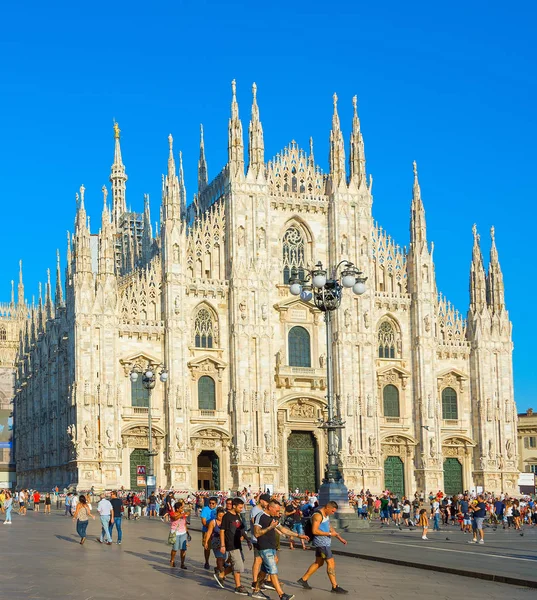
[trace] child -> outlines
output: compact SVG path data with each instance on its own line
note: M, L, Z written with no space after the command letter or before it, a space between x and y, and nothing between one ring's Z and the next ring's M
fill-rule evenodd
M427 535L429 522L428 521L427 512L425 508L421 509L419 513L419 517L418 526L422 527L422 539L424 540L428 540Z

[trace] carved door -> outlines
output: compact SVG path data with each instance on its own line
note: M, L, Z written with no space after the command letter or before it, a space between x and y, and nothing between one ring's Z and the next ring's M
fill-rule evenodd
M130 456L130 490L140 490L145 489L145 486L137 486L137 466L145 465L147 474L149 466L149 458L147 455L147 449L134 449Z
M317 476L316 446L315 439L312 433L308 432L292 432L289 437L287 446L288 462L288 488L293 491L297 488L302 492L306 490L311 491L317 491L318 487Z
M397 494L400 499L405 493L404 470L404 465L400 457L394 456L388 456L385 461L384 466L384 482L385 488Z
M444 491L446 495L450 495L458 494L464 491L463 489L462 472L462 466L459 460L455 458L447 458L444 462Z

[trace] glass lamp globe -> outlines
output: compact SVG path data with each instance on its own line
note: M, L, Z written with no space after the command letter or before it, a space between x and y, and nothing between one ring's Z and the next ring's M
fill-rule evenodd
M152 379L153 377L153 371L149 369L145 372L145 377L148 379Z
M162 373L161 371L160 378L161 382L165 383L168 379L168 375L167 371L163 371Z
M302 290L300 297L304 302L309 302L312 298L312 293L308 290Z
M321 288L325 286L327 281L326 276L324 273L318 273L313 277L312 282L313 286L317 288Z
M138 379L138 373L134 371L133 370L130 374L130 378L131 382L135 383Z
M361 281L357 281L354 285L353 288L353 292L357 295L361 295L365 293L366 289L365 283Z
M301 294L302 288L301 284L296 282L292 284L291 285L289 289L291 294L295 296L299 296Z
M355 285L356 281L356 277L354 275L350 274L345 274L342 278L341 282L344 288L351 288Z

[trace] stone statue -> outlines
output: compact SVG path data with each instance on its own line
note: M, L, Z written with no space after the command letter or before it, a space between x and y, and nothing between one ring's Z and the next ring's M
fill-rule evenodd
M319 357L319 362L320 368L325 368L326 364L326 356L323 352Z
M244 442L244 449L247 453L248 452L250 448L249 443L249 433L247 430L243 430Z
M232 444L230 448L231 460L232 463L237 463L239 459L239 448L233 444Z
M184 446L183 428L179 427L178 429L177 427L175 434L177 446L179 450L182 450Z
M493 459L494 455L493 443L492 440L489 440L488 445L488 455L489 459Z
M282 351L277 351L276 356L275 354L276 362L276 366L279 367L282 363Z
M71 442L74 443L76 439L76 427L74 424L70 424L67 428L67 433L69 437Z
M239 303L239 307L240 315L243 320L246 319L247 313L246 315L247 308L246 304L243 300Z
M266 321L268 317L268 315L267 304L263 303L261 306L261 314L263 321Z
M346 328L349 328L351 325L351 312L347 307L344 312L344 324Z
M174 307L174 311L175 315L179 315L180 313L180 297L178 294L175 298Z
M480 467L482 471L486 470L486 458L485 456L481 456L479 460L480 462Z
M505 466L505 463L503 455L499 455L498 462L499 470L503 470Z
M431 437L430 442L430 451L429 453L431 458L433 458L436 456L435 445L435 438L433 437Z
M353 437L351 436L349 436L348 441L348 452L349 456L353 456L355 452Z
M365 311L363 315L364 324L366 329L368 329L370 324L369 312L367 311Z
M424 322L425 330L426 332L430 332L431 328L430 318L427 314L424 318Z
M266 431L264 434L265 444L265 450L268 454L271 450L272 446L272 437L270 432Z
M107 427L105 432L107 439L107 443L109 447L111 447L113 442L113 431L110 425L108 426Z
M91 430L88 424L87 423L84 427L84 442L86 446L87 447L91 445Z
M370 435L368 440L369 446L369 452L370 456L374 456L375 452L375 443L376 441L374 436L372 435Z
M513 458L513 445L511 441L512 440L507 440L506 445L506 452L508 460Z

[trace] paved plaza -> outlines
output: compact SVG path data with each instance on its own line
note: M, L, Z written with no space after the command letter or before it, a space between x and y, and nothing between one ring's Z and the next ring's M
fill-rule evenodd
M86 544L80 547L73 522L58 511L49 516L29 512L27 517L13 516L13 526L0 526L2 550L2 568L0 572L0 599L53 600L75 598L79 600L107 600L111 598L133 598L172 599L185 597L225 599L234 597L231 585L225 590L218 588L212 578L212 571L203 570L200 534L193 530L187 558L188 571L169 568L169 548L166 544L168 526L157 520L123 521L124 536L122 545L105 546L95 542L100 530L98 520L90 522ZM449 599L462 596L466 600L479 599L524 600L536 597L534 589L347 557L337 556L338 583L350 591L349 598L376 599ZM459 550L465 554L442 552L438 550L443 542L433 537L421 547L417 532L375 530L355 535L346 550L352 551L357 543L354 538L360 537L361 548L381 549L395 557L421 561L437 555L442 562L452 555L454 563L472 568L479 555L504 553L504 561L514 576L526 562L534 569L536 563L536 537L533 531L526 533L524 538L510 532L501 538L498 534L498 545L478 547L444 540L447 549ZM296 594L297 600L316 600L332 597L325 572L316 574L310 582L315 589L310 591L301 590L295 583L313 559L313 552L283 548L280 554L281 576L287 592ZM245 584L250 585L251 553L245 549L248 570L244 578ZM519 539L528 546L524 556L519 553ZM444 537L456 538L458 532L442 533ZM489 557L491 565L503 562ZM277 598L276 592L267 592L273 599ZM515 546L518 558L511 555Z

